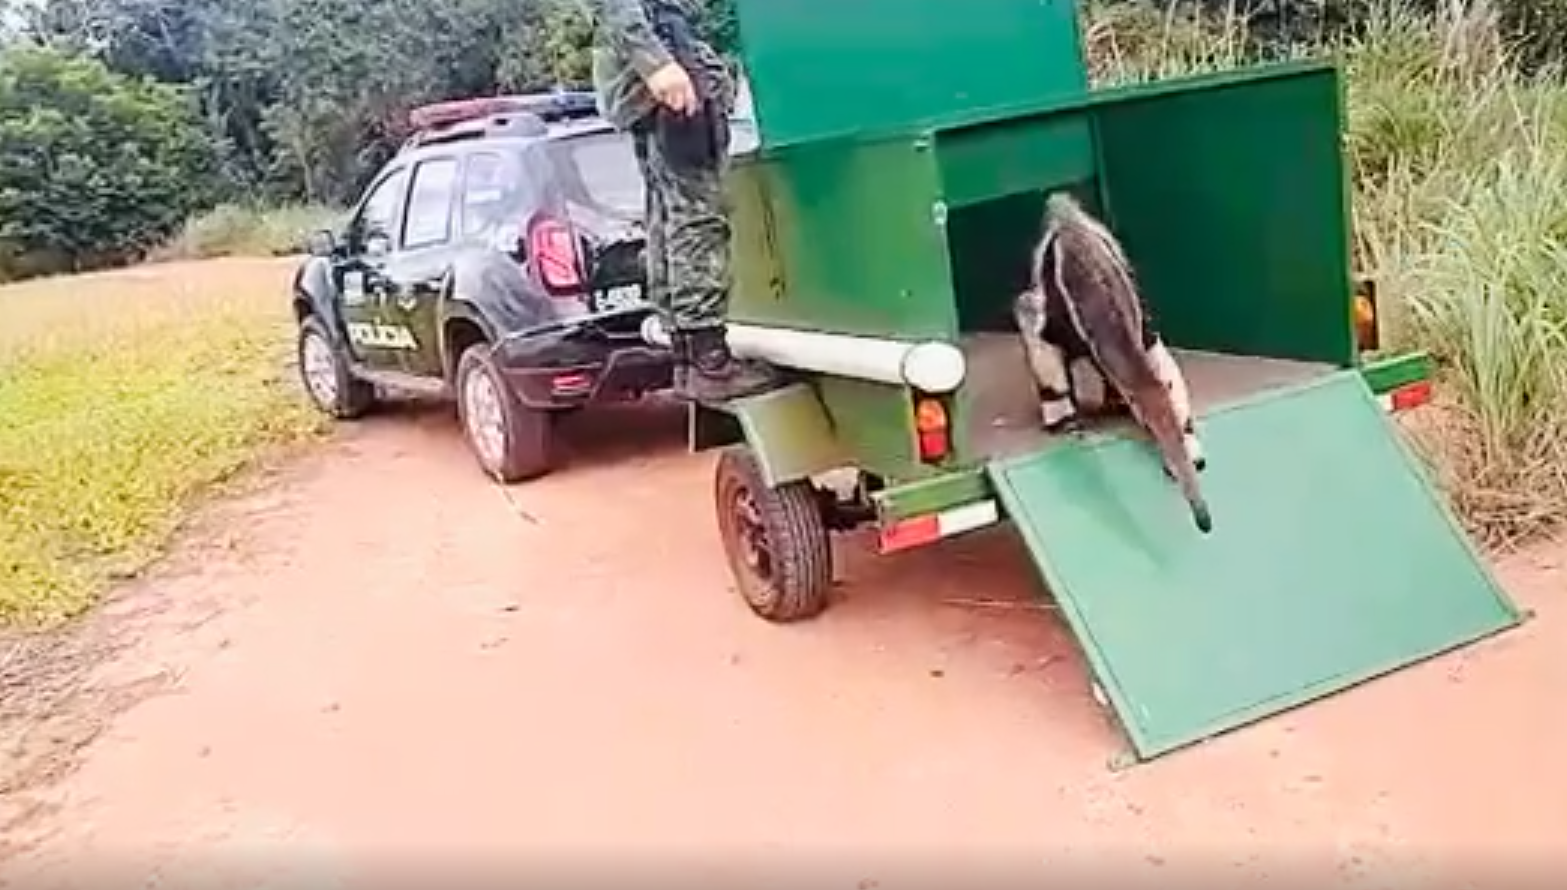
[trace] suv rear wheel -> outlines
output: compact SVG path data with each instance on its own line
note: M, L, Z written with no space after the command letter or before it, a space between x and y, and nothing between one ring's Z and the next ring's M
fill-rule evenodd
M465 436L482 469L502 483L508 484L539 478L554 468L553 419L548 413L528 408L517 397L492 359L490 345L481 342L466 349L459 359L455 380L459 415Z
M336 419L355 419L365 414L374 404L376 395L374 386L353 376L343 353L318 317L310 314L299 325L296 359L301 381L307 393L318 409Z

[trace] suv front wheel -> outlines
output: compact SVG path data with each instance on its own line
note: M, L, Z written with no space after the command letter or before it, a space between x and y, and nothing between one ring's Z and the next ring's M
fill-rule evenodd
M489 345L481 343L468 348L459 359L455 381L459 415L465 436L482 469L502 483L509 484L537 478L553 470L553 419L548 413L530 409L519 400L492 359Z
M374 386L353 376L345 356L318 317L310 314L300 323L296 355L301 381L308 395L319 410L335 419L346 420L361 417L373 406L376 394Z

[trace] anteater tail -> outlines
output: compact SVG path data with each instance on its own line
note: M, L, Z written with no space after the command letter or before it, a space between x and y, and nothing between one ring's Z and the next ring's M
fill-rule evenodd
M1142 341L1142 308L1130 266L1119 243L1104 225L1083 210L1069 194L1055 193L1048 198L1046 208L1046 235L1040 249L1049 251L1055 287L1108 382L1119 390L1147 430L1190 508L1196 527L1205 534L1212 530L1211 514L1199 486L1197 469L1185 446L1185 437L1168 389L1160 378ZM1036 261L1036 277L1042 268Z

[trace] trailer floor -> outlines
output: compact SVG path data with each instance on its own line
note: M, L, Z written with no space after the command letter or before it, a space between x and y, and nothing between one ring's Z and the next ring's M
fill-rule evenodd
M1038 401L1018 336L1010 333L981 333L966 335L961 342L969 370L972 415L969 429L972 446L978 453L993 457L1013 456L1037 449L1050 436L1041 427ZM1268 390L1294 385L1331 372L1333 367L1327 364L1185 350L1171 350L1186 377L1194 408L1199 415L1217 406L1234 402ZM1095 420L1095 426L1111 427L1119 421Z

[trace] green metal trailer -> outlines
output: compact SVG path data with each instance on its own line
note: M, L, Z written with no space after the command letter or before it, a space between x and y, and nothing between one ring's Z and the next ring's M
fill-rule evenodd
M1521 618L1467 541L1387 416L1429 396L1430 362L1421 354L1368 359L1356 326L1373 312L1352 280L1340 75L1331 63L1294 63L1107 90L1089 89L1071 0L987 0L954 17L951 0L737 0L760 144L731 174L738 274L732 304L734 348L800 371L802 383L716 411L693 411L693 446L723 449L715 480L719 530L740 590L756 613L779 622L813 617L829 604L833 533L871 523L883 551L905 550L1010 519L1083 648L1095 679L1140 759L1153 757L1512 627ZM1203 483L1216 520L1212 535L1200 536L1150 447L1117 427L1065 438L1045 435L1009 310L1040 227L1044 194L1068 188L1122 237L1156 318L1189 379L1208 462Z

